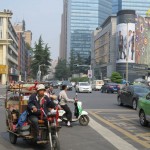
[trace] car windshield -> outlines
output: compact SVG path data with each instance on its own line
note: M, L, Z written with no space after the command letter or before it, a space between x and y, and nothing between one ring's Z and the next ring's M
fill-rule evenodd
M89 86L89 83L80 83L80 86Z
M143 93L144 94L145 93L146 94L150 92L150 89L146 87L134 87L135 94L136 93Z
M103 84L103 81L96 81L96 84L100 85Z

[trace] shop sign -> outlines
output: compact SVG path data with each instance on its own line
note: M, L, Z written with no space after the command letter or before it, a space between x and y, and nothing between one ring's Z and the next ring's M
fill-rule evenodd
M8 73L8 69L7 65L0 65L0 74L7 74Z

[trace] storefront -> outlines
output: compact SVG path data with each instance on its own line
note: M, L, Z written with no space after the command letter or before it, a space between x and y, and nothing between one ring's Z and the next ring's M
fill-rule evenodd
M9 82L14 81L18 81L19 75L18 69L17 71L15 68L10 68L9 71Z

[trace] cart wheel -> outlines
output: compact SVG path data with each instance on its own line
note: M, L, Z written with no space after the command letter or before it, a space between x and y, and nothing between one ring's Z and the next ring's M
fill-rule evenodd
M16 144L17 140L17 136L15 134L11 133L9 133L9 137L10 141L12 144Z

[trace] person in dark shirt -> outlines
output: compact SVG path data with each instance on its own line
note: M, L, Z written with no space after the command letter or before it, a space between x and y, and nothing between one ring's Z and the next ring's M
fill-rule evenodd
M55 108L55 105L53 101L44 94L45 92L45 86L43 84L39 84L41 85L38 85L37 89L37 93L33 94L29 97L28 108L29 115L29 119L31 122L36 131L36 135L35 135L37 138L37 140L40 139L40 135L41 136L39 132L39 128L38 121L40 119L41 113L40 108L42 107L46 113L47 113L50 108Z

